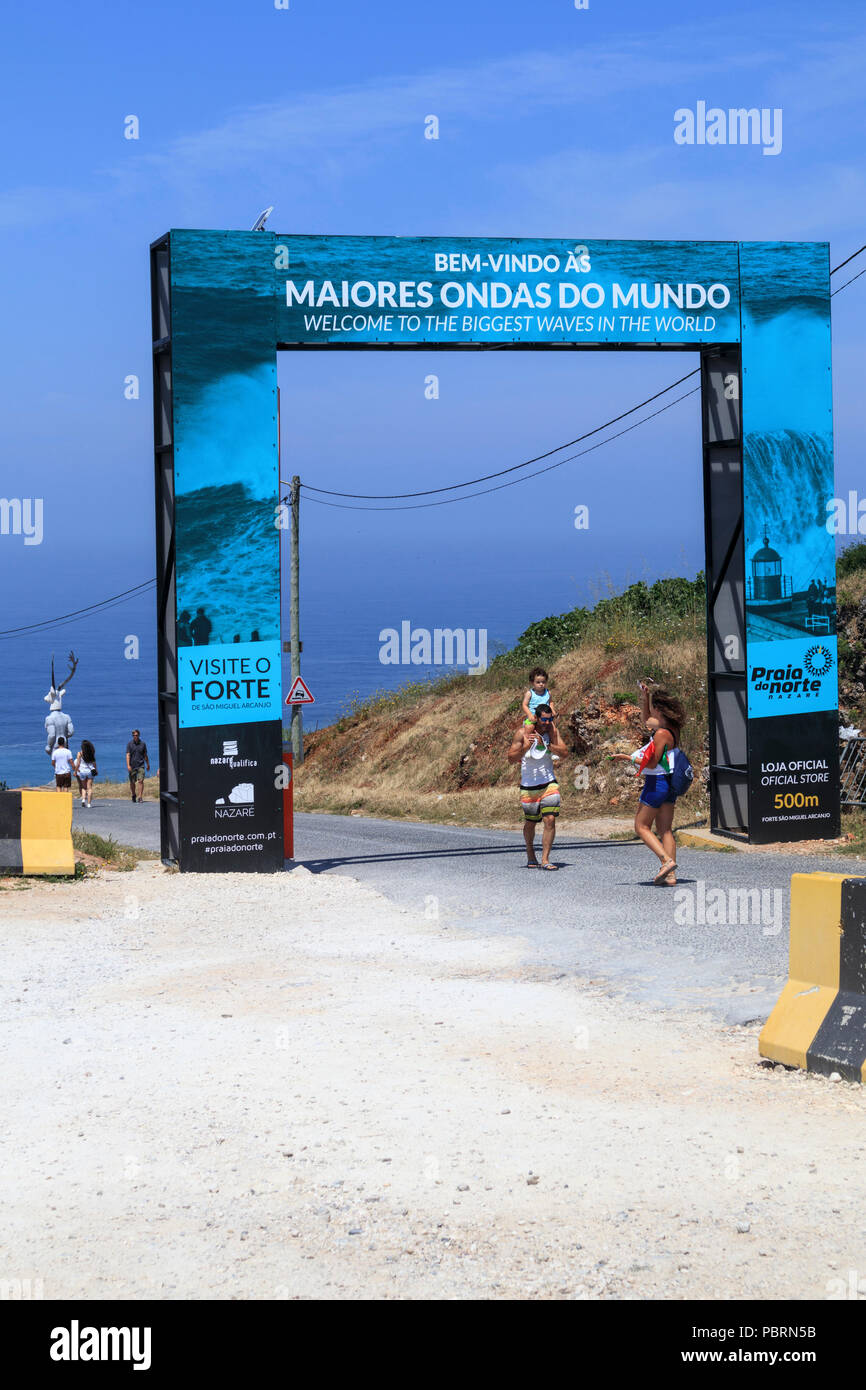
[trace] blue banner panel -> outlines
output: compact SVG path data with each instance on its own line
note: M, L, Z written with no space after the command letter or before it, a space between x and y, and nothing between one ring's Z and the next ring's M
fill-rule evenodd
M174 476L180 859L182 870L251 869L275 871L283 866L281 803L272 779L282 760L279 568L279 488L275 317L272 238L258 233L174 231L170 244L172 407ZM219 731L239 749L254 747L255 776L237 776L224 790L214 758L220 750ZM242 727L243 739L226 736Z
M742 382L744 527L746 575L746 631L749 723L750 837L755 843L838 833L838 800L834 815L827 817L828 800L795 806L768 804L760 779L770 743L775 761L807 757L838 767L838 722L825 716L837 710L835 543L825 524L834 490L828 245L821 243L744 243L740 245L743 378ZM785 718L776 736L769 733L768 720Z
M180 721L182 728L228 723L250 723L281 718L281 650L279 641L221 644L181 648L178 653L178 685Z
M172 352L175 480L175 534L178 647L280 640L278 503L279 499L276 366L272 263L269 239L262 234L174 231L171 243L172 307ZM181 691L182 707L190 708Z
M737 244L728 242L576 241L547 239L275 236L274 251L278 341L282 344L487 344L491 343L690 346L739 340L740 318Z

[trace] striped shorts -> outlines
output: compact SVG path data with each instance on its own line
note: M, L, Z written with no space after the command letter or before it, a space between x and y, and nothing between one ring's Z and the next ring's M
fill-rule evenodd
M530 788L520 787L520 794L521 807L525 820L531 822L537 822L545 815L558 816L561 800L560 790L557 782L553 781L545 785Z

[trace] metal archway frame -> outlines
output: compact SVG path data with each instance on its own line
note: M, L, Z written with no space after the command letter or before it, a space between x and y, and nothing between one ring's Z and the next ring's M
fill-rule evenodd
M652 242L504 239L281 236L275 233L178 230L151 245L157 560L162 857L186 870L279 870L285 862L281 800L276 773L282 762L277 351L298 349L527 348L698 351L701 363L708 631L711 821L715 829L759 843L832 836L839 831L834 541L824 524L833 485L829 263L827 243ZM775 556L760 575L756 552Z

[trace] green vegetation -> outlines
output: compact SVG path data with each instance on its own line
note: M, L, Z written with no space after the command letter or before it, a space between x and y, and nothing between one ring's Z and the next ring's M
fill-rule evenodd
M838 555L836 565L837 579L844 579L866 569L866 541L862 542L852 542Z
M495 659L493 666L530 665L535 662L551 662L583 643L597 643L610 652L645 647L647 639L657 644L702 636L705 630L706 588L704 575L701 571L695 579L663 578L648 586L643 580L632 584L620 594L601 599L592 609L577 607L570 612L545 618L527 627L512 650Z
M137 862L144 859L152 860L159 857L158 852L133 848L116 842L111 836L104 837L92 832L80 830L72 830L73 846L79 853L103 860L111 868L121 871L130 871L134 869ZM79 864L76 863L76 878L78 875Z
M332 727L341 734L357 721L405 713L430 697L453 693L464 686L480 695L524 685L529 668L536 663L552 663L581 646L597 646L606 652L637 656L637 663L629 662L622 674L636 678L646 675L664 679L664 671L654 669L648 654L666 643L705 639L706 578L701 571L694 580L666 577L649 585L638 580L620 594L600 599L593 608L578 607L566 613L542 619L528 627L512 649L496 654L486 672L480 675L448 674L423 680L411 680L394 689L378 691L364 698L356 694L347 699L341 719ZM636 701L636 692L619 690L611 696L617 705ZM509 714L519 712L522 690L506 707Z
M46 883L66 884L84 879L90 875L86 865L80 860L76 860L74 864L74 871L72 875L64 874L57 875L51 874L17 874L6 877L0 881L0 891L17 891L26 890L38 885Z
M866 856L866 811L857 808L843 813L842 818L842 831L846 842L836 848L836 853L843 856L858 857Z
M354 691L345 699L343 707L345 712L334 727L341 729L347 727L350 722L359 718L369 718L395 712L399 709L404 709L420 701L454 678L450 676L409 681L398 687L376 691L364 697Z

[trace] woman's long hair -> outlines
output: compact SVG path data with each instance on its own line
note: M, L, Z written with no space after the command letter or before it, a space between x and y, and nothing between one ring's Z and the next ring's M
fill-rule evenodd
M93 743L86 739L83 739L81 745L81 751L84 762L91 764L95 763L95 749Z
M686 721L686 715L682 705L678 699L665 690L653 688L650 693L652 711L659 717L661 725L673 735L675 744L679 744L682 729Z

